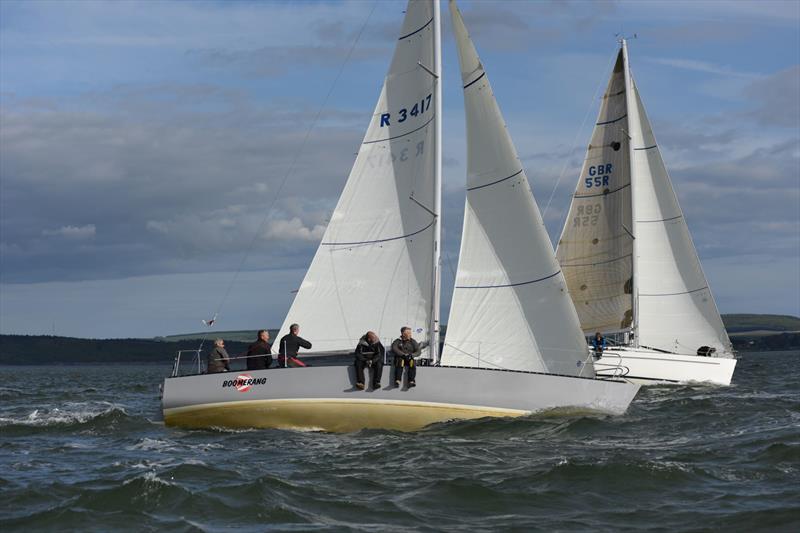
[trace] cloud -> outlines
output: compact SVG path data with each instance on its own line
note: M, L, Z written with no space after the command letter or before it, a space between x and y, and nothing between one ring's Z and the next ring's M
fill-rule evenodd
M82 240L95 237L96 233L96 226L93 224L88 224L84 226L70 226L72 225L65 226L52 230L46 229L41 231L43 236L58 236L73 240Z
M800 128L800 65L795 65L762 79L754 81L744 92L753 102L757 103L756 108L748 114L760 124Z
M321 240L326 226L319 224L307 228L297 216L289 220L276 220L270 221L266 233L266 238L288 241L293 241L297 240L313 242L317 242Z
M714 64L709 62L698 60L689 59L669 58L645 57L644 59L651 62L676 68L716 75L739 77L751 79L759 79L764 76L755 73L738 71L727 66Z

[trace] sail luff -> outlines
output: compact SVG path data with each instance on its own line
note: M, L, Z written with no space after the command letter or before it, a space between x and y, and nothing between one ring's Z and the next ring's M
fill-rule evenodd
M442 74L441 45L441 12L439 0L433 0L434 34L434 71L436 75L435 84L435 99L437 103L434 132L435 141L434 170L434 206L435 220L433 249L432 280L432 300L431 320L429 331L430 345L429 352L431 361L438 364L440 357L439 351L440 333L440 323L441 267L441 230L442 208L442 125Z
M635 198L636 184L636 176L633 164L636 144L633 139L630 130L630 125L638 119L638 111L632 103L632 79L630 73L627 40L623 37L621 41L622 45L626 98L626 112L628 116L629 131L625 132L628 139L628 152L630 164L631 226L630 230L633 237L632 244L631 278L632 298L632 316L633 346L639 347L638 317L639 307L638 277L637 272L638 254L636 204Z

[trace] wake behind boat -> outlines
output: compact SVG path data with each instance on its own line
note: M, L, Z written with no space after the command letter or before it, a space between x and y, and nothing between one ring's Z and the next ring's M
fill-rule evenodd
M736 365L731 344L703 271L687 225L629 67L627 44L623 38L601 107L557 250L582 327L588 336L600 332L618 339L594 364L599 374L623 376L643 384L662 382L706 382L729 386Z
M334 353L311 368L284 368L251 372L181 376L179 360L162 388L165 423L188 427L271 427L345 431L367 428L417 429L438 421L494 416L518 416L549 409L574 409L623 414L639 388L626 380L596 377L577 317L529 185L481 63L454 2L450 4L464 85L469 160L465 224L447 339L441 358L439 332L441 189L441 66L439 1L411 0L375 111L343 191L315 255L280 331L285 332L298 322L316 350ZM421 366L416 384L407 376L399 386L385 376L377 388L357 388L349 355L366 331L395 335L403 325L411 328L423 348L414 363Z

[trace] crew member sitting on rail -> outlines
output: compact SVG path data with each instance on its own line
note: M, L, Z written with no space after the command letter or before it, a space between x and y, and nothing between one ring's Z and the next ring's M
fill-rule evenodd
M279 366L300 367L310 366L301 361L298 357L299 348L311 349L313 344L299 336L300 327L297 323L290 326L290 333L281 337L279 345L279 354L278 358Z
M598 331L592 340L592 347L594 351L594 358L599 359L601 358L606 347L606 341L603 335Z
M394 355L394 377L396 386L400 387L402 382L403 370L406 366L408 370L407 378L408 380L408 387L415 387L416 367L414 357L420 356L421 348L419 343L412 338L412 332L410 327L404 326L401 330L401 336L392 343L392 351Z
M248 347L247 354L247 370L260 370L269 368L272 363L271 348L271 344L268 342L270 338L268 331L263 329L258 331L256 341Z
M356 375L356 387L362 390L365 388L365 379L364 372L365 368L373 368L372 389L377 390L381 388L381 380L385 350L377 335L373 331L368 331L360 340L355 349L355 358L354 363Z
M221 338L214 341L214 347L211 351L208 357L208 364L207 373L216 373L225 372L230 370L229 364L230 358L224 346L224 342Z

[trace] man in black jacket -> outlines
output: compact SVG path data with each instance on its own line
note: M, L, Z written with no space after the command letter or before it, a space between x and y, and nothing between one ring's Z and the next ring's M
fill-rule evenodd
M257 336L257 340L248 347L247 356L247 370L257 370L266 369L270 367L272 363L271 348L271 344L269 344L269 334L267 330L259 330Z
M392 351L394 355L394 377L396 386L400 387L402 382L403 368L408 367L408 388L416 386L415 380L416 374L416 366L414 358L419 356L421 351L421 347L419 343L412 338L412 332L410 327L404 326L401 330L401 337L395 340L392 344Z
M364 372L365 368L373 368L372 390L377 390L381 388L381 380L385 350L377 335L374 332L370 331L360 338L355 350L355 358L354 363L356 374L356 387L362 390L365 388L365 379Z
M298 354L299 348L311 349L312 344L308 341L299 336L300 327L297 323L290 326L290 333L281 337L279 345L279 354L278 358L279 366L302 367L308 366L298 358Z

